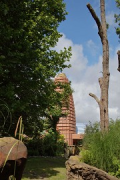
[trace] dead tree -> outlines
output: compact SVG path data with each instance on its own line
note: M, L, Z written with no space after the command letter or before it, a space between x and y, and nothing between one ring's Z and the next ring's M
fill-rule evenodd
M103 131L108 130L109 121L108 108L108 98L109 80L109 75L110 77L109 68L109 45L107 37L107 27L105 13L105 2L104 0L100 0L100 4L101 18L101 22L100 20L96 14L94 10L90 4L87 4L87 7L89 10L97 25L98 29L98 33L100 37L102 43L103 55L103 60L102 64L103 72L103 76L99 78L99 83L101 91L101 95L100 99L94 94L90 93L89 95L95 99L99 106L100 110L100 122L101 130Z

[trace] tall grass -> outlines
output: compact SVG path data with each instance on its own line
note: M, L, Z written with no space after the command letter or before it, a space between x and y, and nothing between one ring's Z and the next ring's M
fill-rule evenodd
M97 127L95 131L95 127L94 123L91 127L91 123L90 126L89 131L86 131L85 137L83 143L83 148L84 150L82 152L83 161L98 168L102 169L107 172L118 177L120 177L120 120L118 119L115 121L111 120L110 123L109 127L109 131L104 133L99 130L100 128ZM91 130L94 129L94 131Z

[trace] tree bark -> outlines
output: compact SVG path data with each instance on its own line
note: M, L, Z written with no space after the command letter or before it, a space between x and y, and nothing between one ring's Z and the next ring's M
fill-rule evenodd
M103 53L103 60L102 64L103 70L103 75L100 79L99 77L99 83L101 91L101 95L100 99L95 95L91 93L89 95L95 99L99 106L100 110L100 122L101 130L103 131L108 130L109 121L108 108L108 98L109 80L109 75L110 77L109 68L109 45L107 37L107 27L105 13L105 2L104 0L100 0L101 19L101 21L100 21L95 12L89 3L88 5L87 3L87 8L88 8L98 27L98 33L100 37L102 43Z

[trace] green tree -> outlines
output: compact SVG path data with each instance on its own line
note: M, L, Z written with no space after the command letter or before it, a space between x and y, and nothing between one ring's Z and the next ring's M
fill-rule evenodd
M115 14L115 21L118 25L118 27L116 27L116 34L117 34L120 40L120 14ZM120 73L120 50L117 52L118 56L118 67L117 69ZM120 0L116 0L116 5L118 8L119 10L120 8ZM120 41L119 40L119 42L120 42Z
M0 122L1 132L7 130L11 126L10 130L13 134L18 117L21 116L23 117L23 122L27 131L27 128L32 131L33 126L35 127L36 123L42 118L40 117L46 116L46 107L52 109L52 107L58 104L60 106L61 95L55 91L55 85L52 79L57 73L62 71L65 68L70 66L65 64L69 59L71 54L69 49L64 48L64 50L59 52L59 53L54 50L54 48L58 40L61 36L57 29L60 22L65 20L65 17L67 13L65 9L65 5L62 0L51 0L53 1L45 0L20 0L9 1L3 0L0 3L0 40L1 38L0 45L0 96L1 106ZM8 116L11 112L12 117Z
M116 34L117 34L120 40L120 14L115 14L115 21L118 25L118 27L116 29ZM120 8L120 0L116 0L116 5L118 8L119 10Z

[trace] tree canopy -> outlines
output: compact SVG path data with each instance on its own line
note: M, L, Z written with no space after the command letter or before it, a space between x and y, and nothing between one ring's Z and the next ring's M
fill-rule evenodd
M70 66L65 64L69 59L71 54L69 49L63 48L65 50L58 52L53 49L61 36L57 29L60 23L60 22L64 21L67 14L63 0L51 0L53 1L45 0L11 0L7 1L3 0L0 3L0 40L1 38L0 45L0 103L1 110L0 113L0 124L1 132L10 127L11 134L14 131L16 123L19 117L19 116L23 116L24 123L26 128L31 126L35 126L35 121L39 122L40 118L46 115L46 108L53 109L56 104L60 104L61 95L55 91L55 85L52 79L54 78L57 73L61 72L65 68Z
M115 14L115 22L118 23L118 27L116 29L116 34L118 34L120 40L120 14ZM120 0L116 0L116 5L118 8L119 10L120 8Z

